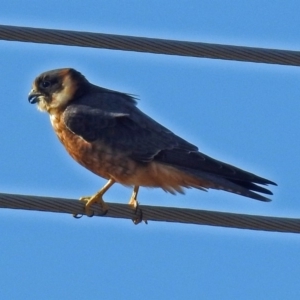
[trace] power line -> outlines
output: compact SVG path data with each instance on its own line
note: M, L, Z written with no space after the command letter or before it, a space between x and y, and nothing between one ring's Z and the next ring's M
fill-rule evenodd
M300 219L285 218L264 216L260 216L209 211L180 208L139 205L143 212L143 219L149 221L154 221L169 222L216 226L245 229L279 232L300 233ZM84 205L81 201L68 199L10 194L0 193L0 207L5 208L31 210L51 212L73 214L85 214ZM107 203L109 207L108 213L102 217L107 217L127 219L133 219L135 216L134 212L127 204L111 203ZM94 211L94 216L102 216L102 212L99 206L94 204L92 208Z
M238 46L182 41L150 38L129 36L109 34L49 29L35 28L14 26L0 25L0 39L10 41L15 41L50 44L74 46L100 48L151 53L198 57L229 60L274 64L300 66L300 51L270 49Z

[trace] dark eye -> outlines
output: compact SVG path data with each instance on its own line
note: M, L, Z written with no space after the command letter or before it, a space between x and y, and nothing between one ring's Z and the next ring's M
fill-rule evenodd
M42 81L41 84L42 87L45 88L50 87L51 86L51 82L49 81Z

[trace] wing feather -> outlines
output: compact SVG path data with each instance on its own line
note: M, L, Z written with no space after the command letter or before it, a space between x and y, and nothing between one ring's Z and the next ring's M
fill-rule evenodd
M198 151L197 147L189 143L155 121L146 115L137 108L135 99L129 95L104 89L99 87L94 86L91 92L84 96L78 99L68 106L64 112L64 121L66 125L71 131L80 136L85 140L91 143L102 143L116 150L121 151L133 160L141 162L146 162L155 161L164 164L170 165L200 179L206 178L213 183L218 183L223 189L263 201L267 201L268 199L255 193L251 192L252 191L268 194L272 194L270 191L256 184L266 185L275 183L266 179L240 169L233 166L214 159Z
M113 148L126 152L128 156L137 161L148 162L152 160L161 150L170 150L176 148L188 151L197 151L197 147L189 143L155 121L139 110L135 105L134 99L129 95L111 91L105 89L101 90L89 94L76 100L65 109L63 117L66 125L71 131L80 136L86 141L96 143L100 141Z

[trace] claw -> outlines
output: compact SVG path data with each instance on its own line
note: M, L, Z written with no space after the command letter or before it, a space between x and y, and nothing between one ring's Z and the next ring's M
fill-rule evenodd
M85 214L89 217L90 217L94 216L94 212L95 211L91 210L91 206L95 203L97 203L101 206L103 213L99 216L103 216L107 214L109 208L107 204L103 201L103 197L104 193L116 182L112 179L110 179L101 190L94 195L92 196L85 196L80 198L79 200L85 202ZM83 216L79 214L73 214L73 217L77 218L81 218Z
M84 215L81 214L73 214L72 216L77 219L83 218L81 217Z
M91 208L91 207L94 203L98 203L100 205L103 212L100 216L103 216L107 214L109 208L107 204L103 201L102 196L97 193L93 196L87 197L82 197L78 200L85 202L85 212L88 217L90 217L94 216L94 212Z
M137 225L143 221L143 213L142 209L139 208L139 204L137 200L135 203L135 213L134 213L136 218L133 218L132 220L135 225ZM147 220L145 220L146 225L147 224Z
M130 206L135 210L134 215L135 213L135 218L132 219L133 223L136 225L137 225L143 221L143 213L142 209L139 208L139 204L137 200L137 196L139 188L139 186L134 186L134 188L133 193L129 202L129 206ZM145 224L148 224L146 219L145 221L144 219Z

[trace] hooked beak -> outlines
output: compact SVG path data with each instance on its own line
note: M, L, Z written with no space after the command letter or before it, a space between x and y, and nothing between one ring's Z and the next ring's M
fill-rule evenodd
M32 89L29 94L28 97L28 101L32 104L39 102L39 96L43 95L42 94L37 92L36 91Z

